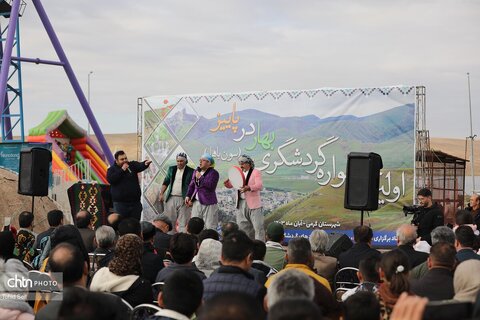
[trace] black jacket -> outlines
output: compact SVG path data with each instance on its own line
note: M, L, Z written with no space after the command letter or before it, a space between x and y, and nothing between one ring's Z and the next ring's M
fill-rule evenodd
M380 252L372 248L366 243L356 243L348 250L340 254L338 261L339 261L339 268L350 267L359 268L359 262L364 259L372 257L380 258Z
M444 225L444 215L441 207L436 203L431 206L432 207L427 208L423 208L423 213L421 213L418 219L418 227L417 231L418 237L420 237L431 245L432 245L431 240L431 236L430 234L436 227Z
M140 201L141 194L141 190L139 185L138 174L148 168L144 162L130 161L129 166L130 171L125 171L114 162L107 170L107 179L111 186L110 190L113 202L136 202Z
M416 294L423 297L427 297L431 301L443 300L452 299L455 293L453 283L453 272L447 269L443 268L433 268L428 271L422 279L412 281L412 286L411 290Z
M408 258L410 265L410 266L409 270L414 269L413 268L427 260L429 254L422 252L414 250L413 246L411 245L400 245L399 244L398 249L405 253Z
M154 253L154 249L152 244L148 242L144 242L144 250L142 256L141 262L142 266L142 276L153 284L159 271L164 268L163 258L160 256Z

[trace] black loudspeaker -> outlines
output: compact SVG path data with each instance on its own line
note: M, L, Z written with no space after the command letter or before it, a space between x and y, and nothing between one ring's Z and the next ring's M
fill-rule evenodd
M48 196L49 174L50 163L52 160L51 152L47 149L34 147L34 148L23 150L20 153L19 177L18 184L18 194L34 196Z
M381 156L375 153L363 153L351 152L348 156L344 204L344 208L348 209L372 211L378 209L379 185L380 171L383 167Z
M330 234L329 235L329 239L326 250L326 255L338 258L341 253L349 249L353 246L353 242L351 240L347 235L340 233L332 233Z

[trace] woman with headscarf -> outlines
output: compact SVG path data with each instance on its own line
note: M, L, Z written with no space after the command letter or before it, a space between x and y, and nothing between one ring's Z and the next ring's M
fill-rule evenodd
M90 291L109 292L115 294L126 301L133 307L143 303L150 303L154 300L151 288L151 283L147 280L141 277L142 271L141 264L141 260L143 249L143 241L137 235L131 234L127 234L119 238L115 250L114 257L107 267L99 269L95 274L91 282L90 287Z
M196 258L195 264L197 268L201 271L208 277L220 266L220 262L222 246L222 242L212 239L204 239L200 245Z
M25 300L19 299L11 299L10 295L14 295L19 296L26 293L22 288L18 287L12 288L8 283L12 276L28 278L28 272L21 261L13 255L15 243L13 234L9 231L2 231L0 234L0 319L12 319L29 320L34 319L33 310Z
M474 259L469 259L459 264L456 269L454 275L454 285L455 295L453 299L458 301L475 303L477 295L480 289L480 260Z

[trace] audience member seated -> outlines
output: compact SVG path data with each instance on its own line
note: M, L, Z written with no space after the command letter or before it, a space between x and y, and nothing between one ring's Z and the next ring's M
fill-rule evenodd
M195 274L202 280L206 278L205 274L199 270L196 266L192 264L192 260L196 252L196 241L193 235L185 233L177 233L172 236L170 243L170 254L173 260L173 262L158 272L156 278L156 282L165 282L172 273L177 270L186 270Z
M416 242L417 238L416 227L410 224L405 224L396 229L396 233L398 249L405 253L408 258L409 262L409 269L411 269L422 263L426 261L428 257L428 253L417 251L413 247Z
M272 222L267 226L266 235L266 254L264 260L267 264L278 271L282 270L286 264L286 252L282 245L284 238L284 228L282 224L276 222Z
M97 248L94 250L94 254L105 255L102 257L98 257L96 261L98 268L106 267L112 259L114 255L114 250L116 239L116 234L113 228L105 225L98 228L95 232L95 240L97 244Z
M253 259L252 268L258 270L262 272L261 280L263 285L269 276L278 272L278 271L274 269L266 263L264 261L265 256L266 252L266 246L264 242L260 240L253 240L253 250L252 255Z
M16 238L14 254L21 260L31 263L35 255L34 246L36 239L36 235L33 231L34 225L34 215L30 212L24 211L19 214L18 220L20 229L18 230Z
M120 237L115 248L114 257L107 267L99 269L95 274L90 285L90 291L109 292L117 295L125 300L134 307L143 303L152 303L153 297L151 287L151 283L147 280L141 277L142 268L141 261L143 246L143 242L139 236L132 234L127 234Z
M351 248L344 252L340 254L339 259L339 268L351 267L358 268L361 260L372 257L380 257L380 252L370 247L373 237L373 233L372 229L367 226L356 226L353 231L355 244Z
M87 263L84 261L82 252L76 247L68 243L59 243L51 252L49 258L49 263L51 267L51 277L59 282L63 281L64 301L66 296L68 305L68 296L70 288L81 288L86 292L88 270ZM114 295L106 294L97 294L97 298L104 300L113 309L117 312L114 318L121 319L128 319L129 313L129 309L122 302L120 298ZM60 300L52 300L44 307L37 312L36 319L42 320L59 319L59 311L63 302ZM62 275L62 279L55 279L58 274Z
M257 299L258 303L262 303L267 289L256 282L254 276L249 272L252 262L252 253L253 241L242 231L236 231L231 233L223 240L221 260L221 265L208 279L204 280L204 294L203 298L206 302L215 296L227 292L238 292L248 294Z
M438 242L432 246L427 262L429 270L421 280L413 280L411 283L411 288L412 292L419 296L426 297L431 301L452 299L454 295L453 280L453 270L456 263L455 259L456 251L454 245L444 242Z
M311 301L306 299L286 299L279 303L273 305L268 314L268 320L287 320L291 319L300 320L315 320L322 319L322 313L318 306Z
M377 293L380 281L380 277L378 271L378 266L380 259L377 257L371 257L360 261L359 267L359 271L357 272L357 276L360 283L358 287L350 289L344 293L341 297L342 301L346 301L350 297L356 293L366 291L376 294Z
M82 237L87 252L93 252L95 248L95 245L94 241L95 233L93 230L93 217L88 211L82 210L76 214L75 219L75 223Z
M198 236L198 246L200 246L203 240L208 239L213 239L219 241L220 239L218 232L212 229L205 229L201 231Z
M117 234L118 231L118 226L121 221L122 221L122 217L120 214L113 212L112 212L108 215L107 219L108 225L112 227L114 229Z
M178 270L173 272L167 280L166 280L162 290L158 296L158 304L162 309L153 316L147 319L152 320L186 320L191 319L193 315L197 310L201 304L203 291L203 284L201 279L194 274L186 270Z
M47 220L49 225L49 229L41 233L37 236L36 241L34 245L34 249L37 250L37 249L42 250L45 248L47 242L51 235L51 234L55 228L63 224L64 215L62 211L60 210L52 210L47 213Z
M477 237L480 233L478 229L477 231L477 226L474 222L474 219L471 212L467 210L459 210L456 212L455 221L455 225L453 229L453 231L457 231L456 230L459 226L466 225L470 227L471 227L474 232L474 233Z
M165 253L168 252L172 235L168 233L173 229L172 223L169 217L164 214L159 214L153 219L152 224L156 227L156 232L154 237L154 241L153 245L159 255L165 256Z
M480 255L477 254L473 249L475 238L474 232L471 227L463 225L458 227L455 232L456 241L455 242L455 246L457 251L456 258L459 263L463 262L470 259L475 259L480 260Z
M475 259L469 259L459 264L456 269L454 275L454 285L455 295L453 299L459 301L466 302L470 302L474 303L480 288L480 261Z
M88 263L84 260L82 252L76 247L69 243L64 242L57 245L54 249L50 251L49 259L50 273L52 278L59 281L62 285L63 289L74 286L77 286L85 288L87 284L88 268ZM54 300L51 301L37 312L36 317L38 320L57 319L59 311L62 301ZM54 277L58 274L63 275L59 280Z
M196 256L195 266L208 277L217 269L220 267L221 254L222 250L222 244L220 241L212 239L204 239L201 243L198 252Z
M446 242L453 245L455 244L455 235L453 231L449 228L445 226L439 226L434 229L431 233L431 237L432 245L434 245L439 242ZM423 277L427 273L428 269L429 271L427 261L425 261L417 266L411 270L410 275L410 279L419 279ZM430 252L430 247L428 244L428 252Z
M58 320L101 320L105 319L120 320L126 320L130 319L130 312L119 298L113 299L112 295L95 292L91 292L83 288L74 286L66 289L63 295L63 300L58 315Z
M200 309L199 312L198 320L265 320L266 316L259 302L249 294L238 292L229 292L228 294L222 295L217 295L204 303Z
M377 292L381 307L382 319L388 319L398 298L402 292L410 292L410 285L408 277L409 267L409 263L408 258L403 251L396 249L391 251L390 251L383 254L380 261L380 267L379 272L381 281L383 281Z
M198 217L193 217L191 218L190 218L187 224L186 232L189 234L193 235L198 236L205 226L205 224L204 220Z
M78 248L82 253L85 262L87 263L88 267L90 262L89 257L79 230L73 225L61 225L53 231L47 244L44 251L42 252L41 265L40 271L49 271L48 258L51 251L59 244L65 242L69 243Z
M154 283L156 276L160 270L164 267L163 261L164 257L157 253L153 245L153 241L155 234L155 227L151 223L146 221L142 221L141 224L142 235L144 247L142 258L142 262L143 276L152 283Z
M289 241L287 251L287 259L288 263L283 270L276 274L271 276L266 283L266 287L268 288L271 282L276 277L287 270L291 269L295 269L300 271L306 274L325 287L331 292L331 288L329 283L326 279L319 275L315 273L312 269L314 262L313 254L312 253L310 243L307 239L299 237L301 238L294 238Z
M27 270L21 261L14 257L13 253L15 245L14 235L9 231L2 231L0 234L0 319L22 319L29 320L34 319L33 311L29 304L23 299L11 299L10 294L16 295L17 293L24 294L24 292L18 292L20 288L12 288L8 283L12 274L28 278Z
M337 266L337 260L335 257L325 256L326 250L329 241L328 234L324 230L314 229L310 235L309 240L312 248L313 254L315 260L314 265L314 270L320 275L325 278L331 283L333 283L333 279L336 272Z
M239 229L239 227L237 223L232 221L231 221L224 223L222 226L222 239L226 237L230 233L234 231L238 231Z
M285 299L290 299L295 298L313 301L315 294L314 280L304 273L294 269L290 269L283 272L273 279L267 291L264 301L264 307L267 312L271 307L277 303L281 303Z
M344 313L343 320L376 320L380 319L381 312L380 311L380 304L375 294L371 292L367 291L359 291L354 294L348 298L345 302L343 307Z

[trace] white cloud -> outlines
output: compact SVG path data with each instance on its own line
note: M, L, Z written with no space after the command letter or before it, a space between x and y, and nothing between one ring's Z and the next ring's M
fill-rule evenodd
M465 137L468 133L468 100L465 73L471 72L473 113L478 118L480 86L479 40L480 36L480 2L471 0L387 1L375 0L313 1L179 1L175 0L105 1L43 0L44 6L86 94L88 72L93 69L91 95L93 109L104 132L135 132L137 97L154 95L314 88L325 87L357 87L386 86L398 84L427 86L427 123L432 136ZM86 127L86 120L66 77L60 68L23 64L26 129L41 122L48 111L65 108ZM23 56L56 60L56 56L35 12L33 5L29 2L21 22Z

